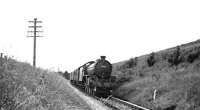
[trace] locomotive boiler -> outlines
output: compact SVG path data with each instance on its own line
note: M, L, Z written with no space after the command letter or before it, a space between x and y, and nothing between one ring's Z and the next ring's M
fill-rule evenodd
M114 86L114 81L115 77L113 76L111 76L112 68L112 64L108 61L104 58L106 58L105 56L101 56L101 58L95 61L91 61L84 64L74 71L70 73L70 79L71 83L79 87L84 89L86 93L100 97L107 97L110 95L111 95L113 84Z

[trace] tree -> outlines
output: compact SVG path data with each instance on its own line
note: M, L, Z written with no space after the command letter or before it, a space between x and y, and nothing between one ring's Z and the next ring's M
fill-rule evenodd
M182 59L181 55L180 46L177 46L174 52L172 53L174 54L171 54L168 60L168 61L171 65L175 65L176 67L180 62L181 64Z
M150 67L154 65L156 61L155 58L155 53L153 51L148 58L147 61L148 66Z

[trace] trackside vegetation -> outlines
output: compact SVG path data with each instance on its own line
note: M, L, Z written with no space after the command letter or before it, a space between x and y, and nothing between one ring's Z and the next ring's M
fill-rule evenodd
M72 91L66 84L66 79L65 79L60 75L58 73L47 70L45 70L38 68L34 69L30 64L22 62L19 62L13 59L0 59L2 64L1 63L0 70L0 110L69 110L73 109L78 110L90 110L90 109L85 102Z
M117 82L119 86L116 87L113 94L115 96L132 102L146 107L155 110L200 110L200 86L199 88L200 82L200 41L199 40L186 44L181 45L168 49L137 57L137 61L136 65L133 65L134 60L132 59L114 64L114 68L112 74L117 76ZM155 94L155 99L153 98Z

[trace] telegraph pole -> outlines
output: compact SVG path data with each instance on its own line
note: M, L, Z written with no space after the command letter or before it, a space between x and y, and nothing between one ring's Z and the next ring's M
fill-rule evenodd
M34 43L33 48L33 67L36 67L36 38L39 37L43 37L36 34L40 33L38 32L42 32L43 31L39 31L38 28L42 28L42 26L39 26L36 24L41 23L42 23L42 21L38 21L37 18L33 18L35 19L33 21L29 21L29 23L33 23L34 24L28 27L32 29L32 31L28 31L29 33L33 33L33 35L31 36L27 36L29 37L33 37L34 41L34 42L33 45Z

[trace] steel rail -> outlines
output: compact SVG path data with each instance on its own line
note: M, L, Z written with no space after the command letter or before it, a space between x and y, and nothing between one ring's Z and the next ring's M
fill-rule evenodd
M127 105L130 106L131 106L137 109L142 110L150 110L150 109L137 105L127 101L122 100L118 98L112 97L109 98L112 99L113 99L117 101Z
M94 96L95 99L101 102L105 105L112 109L113 110L120 110L120 109L109 103L101 98Z

